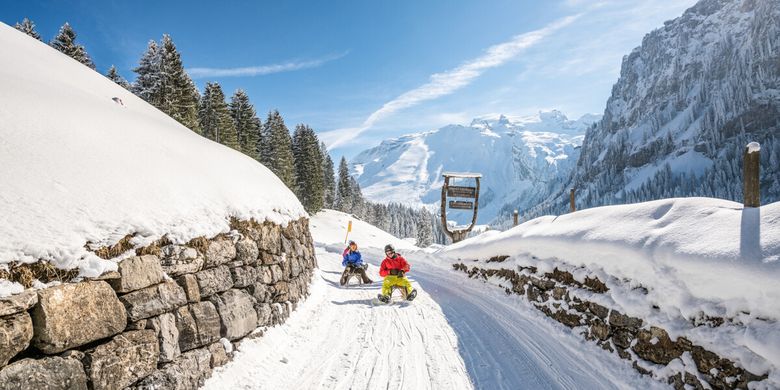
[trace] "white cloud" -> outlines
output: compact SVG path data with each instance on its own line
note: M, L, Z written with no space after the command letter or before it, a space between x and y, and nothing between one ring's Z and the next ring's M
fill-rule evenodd
M349 54L345 52L343 53L329 56L317 59L304 61L290 61L282 63L249 67L227 68L191 68L187 70L190 76L195 79L211 77L231 77L254 76L293 71L304 69L319 67L328 62L339 59Z
M506 42L489 47L483 55L471 60L467 61L455 68L444 72L431 75L429 82L409 91L386 103L382 107L371 114L361 125L356 127L339 129L323 133L319 136L333 149L353 139L372 127L379 121L403 109L450 94L461 88L468 85L487 70L502 65L527 49L537 44L543 39L554 32L568 25L581 15L573 15L558 20L540 29L518 35Z

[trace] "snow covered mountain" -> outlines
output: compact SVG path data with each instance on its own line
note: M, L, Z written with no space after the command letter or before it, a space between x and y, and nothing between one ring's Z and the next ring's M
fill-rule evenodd
M384 141L378 146L364 151L353 159L351 168L368 200L385 203L396 202L411 205L438 207L443 181L441 174L446 171L464 171L479 172L485 175L481 184L479 223L489 222L503 209L524 209L536 204L565 181L576 163L585 130L598 119L598 115L588 114L577 120L569 120L561 111L549 111L526 117L487 116L474 119L469 126L449 125L434 131L403 136L399 138ZM462 223L471 218L469 213L447 215Z
M780 200L780 139L776 136L780 130L780 3L776 0L702 0L679 17L647 35L641 45L624 58L620 77L614 87L602 120L586 134L572 185L579 188L578 201L584 206L630 202L674 196L705 196L742 200L742 152L749 141L762 143L762 203ZM548 210L565 208L559 198L550 201Z

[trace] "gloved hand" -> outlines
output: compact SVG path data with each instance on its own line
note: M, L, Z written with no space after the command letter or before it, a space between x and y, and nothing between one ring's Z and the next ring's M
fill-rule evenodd
M365 270L369 269L368 268L368 264L366 263L362 264L361 267Z
M397 276L400 277L404 277L405 273L403 270L398 270L398 272Z

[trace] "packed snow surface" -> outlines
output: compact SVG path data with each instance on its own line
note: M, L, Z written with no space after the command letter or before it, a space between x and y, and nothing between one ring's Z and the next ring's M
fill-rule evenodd
M756 208L744 208L740 203L710 198L675 198L636 204L593 208L565 215L540 217L503 232L490 232L444 248L439 254L471 266L470 260L485 260L496 255L510 255L510 259L501 263L480 262L480 267L535 266L542 272L550 272L556 267L570 271L579 280L595 275L611 289L602 303L666 328L673 336L683 334L706 348L732 359L756 374L770 373L770 382L780 385L780 282L780 202ZM730 320L718 327L694 326L706 322L708 318L725 318Z
M229 218L268 220L282 224L306 215L296 197L264 166L238 152L203 138L103 76L48 46L4 24L0 24L0 138L0 265L13 261L30 262L45 258L61 268L80 268L83 276L94 276L115 267L115 263L99 259L84 247L88 243L93 246L112 245L127 234L137 234L134 244L142 244L165 235L177 243L199 236L211 236L229 230Z
M409 246L401 251L411 264L410 280L420 293L413 303L396 302L388 306L372 306L370 301L379 292L380 286L377 270L383 247L388 241L400 246L400 240L377 228L354 219L352 237L357 241L364 259L371 264L368 271L375 283L362 286L339 287L338 282L342 269L340 256L349 215L326 209L312 218L311 223L319 269L315 272L311 296L304 301L285 324L265 330L263 337L242 342L233 361L215 372L205 385L205 389L297 389L320 388L351 389L577 389L663 388L658 382L642 377L627 363L584 341L571 330L545 317L522 300L506 296L502 291L453 271L447 262L436 255Z

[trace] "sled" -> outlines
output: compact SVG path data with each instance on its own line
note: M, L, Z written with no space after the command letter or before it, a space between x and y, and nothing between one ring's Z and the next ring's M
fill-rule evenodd
M407 292L405 288L401 286L392 286L391 288L390 301L385 303L385 302L380 301L378 297L373 298L371 302L374 306L383 305L389 305L395 303L406 303L408 304L412 302L408 298Z
M347 274L347 278L344 287L355 286L361 286L368 283L364 283L362 279L361 275L359 272L355 272L353 267L351 272ZM365 269L367 270L368 269L368 265L366 263Z

